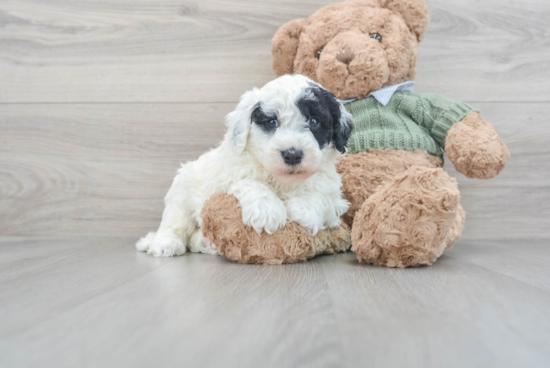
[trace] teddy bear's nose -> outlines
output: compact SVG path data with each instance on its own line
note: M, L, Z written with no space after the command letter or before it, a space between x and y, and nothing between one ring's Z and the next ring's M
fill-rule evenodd
M348 48L347 49L340 51L336 56L337 60L347 65L353 60L354 56L354 54L352 50Z

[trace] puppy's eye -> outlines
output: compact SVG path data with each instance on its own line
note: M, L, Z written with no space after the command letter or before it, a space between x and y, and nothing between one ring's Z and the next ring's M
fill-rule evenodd
M309 123L309 124L311 128L315 128L319 127L320 123L315 119L311 119Z
M270 130L276 129L279 125L279 124L278 120L274 119L273 120L267 121L265 124L266 127Z
M373 33L369 36L372 38L378 41L379 42L383 41L382 40L382 38L380 34L378 33Z
M324 50L321 50L317 52L317 58L320 59L321 55L323 51Z

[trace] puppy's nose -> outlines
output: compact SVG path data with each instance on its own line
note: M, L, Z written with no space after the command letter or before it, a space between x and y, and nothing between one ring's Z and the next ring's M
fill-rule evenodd
M351 49L347 48L347 49L341 51L336 55L336 59L341 62L347 65L353 60L355 55Z
M292 148L281 152L283 158L286 165L291 166L295 166L301 163L301 162L303 158L303 151L294 149L295 148Z

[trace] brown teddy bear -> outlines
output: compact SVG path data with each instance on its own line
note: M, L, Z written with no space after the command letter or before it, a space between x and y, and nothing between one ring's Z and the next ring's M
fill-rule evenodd
M509 157L509 152L491 125L471 106L432 94L416 95L412 92L419 44L423 39L429 20L428 8L423 0L351 0L325 6L306 20L293 20L281 27L273 39L273 66L276 74L301 73L317 81L339 98L351 101L346 106L354 117L356 127L350 139L348 154L340 161L339 170L343 178L345 196L352 204L344 219L352 228L352 247L361 262L392 267L403 267L431 264L460 237L465 219L456 182L442 169L443 149L459 172L470 178L489 179L500 173Z
M429 22L428 8L423 0L349 0L328 5L308 18L291 21L281 27L273 38L273 68L278 76L288 73L301 73L320 83L328 90L347 103L346 108L354 116L355 127L348 144L348 153L338 164L342 176L344 194L351 204L350 209L343 219L351 228L352 251L356 252L360 262L399 268L431 264L460 237L466 215L459 202L460 196L456 181L442 169L444 150L458 171L470 178L489 179L500 173L510 155L507 149L491 125L471 106L432 94L417 95L413 93L418 48ZM277 263L302 261L319 253L345 250L345 227L327 230L313 238L296 224L289 224L272 236L263 235L252 239L253 232L240 222L238 205L224 193L206 205L203 214L205 236L215 243L221 253L238 262ZM326 246L334 240L338 245Z

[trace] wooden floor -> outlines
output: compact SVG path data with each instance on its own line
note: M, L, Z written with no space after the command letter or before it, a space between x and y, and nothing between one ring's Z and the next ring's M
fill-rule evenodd
M134 251L134 241L159 224L164 196L180 162L192 161L223 138L223 117L234 108L241 94L274 78L271 67L270 40L279 26L292 19L306 17L331 0L0 0L0 367L454 367L550 367L550 102L550 0L426 0L432 17L418 60L417 92L432 92L471 103L496 128L513 155L501 176L489 181L468 180L457 173L447 159L446 168L458 180L467 219L462 241L431 268L396 270L358 265L353 254L322 257L305 264L278 267L234 265L219 257L192 255L170 259L157 259Z
M89 238L27 239L7 238L0 241L0 367L311 367L546 367L550 366L550 248L547 241L462 241L430 268L399 270L359 265L353 253L318 258L305 264L282 266L245 266L229 263L224 257L196 254L167 259L134 252L134 239L110 238Z

